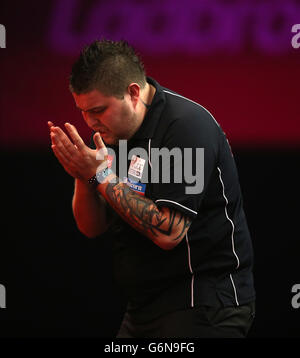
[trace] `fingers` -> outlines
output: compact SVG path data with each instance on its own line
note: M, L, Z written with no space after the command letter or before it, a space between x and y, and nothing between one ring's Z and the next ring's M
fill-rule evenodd
M69 167L72 163L72 158L73 158L61 143L59 142L55 143L53 140L51 147L55 155L59 161L64 167L65 169L68 165Z
M50 132L51 139L53 144L55 144L60 150L64 152L65 156L71 158L77 154L77 149L74 145L70 140L69 138L60 127L54 126L52 126Z
M99 162L97 156L98 153L86 146L75 127L69 123L65 123L66 132L58 126L54 126L49 120L48 124L50 131L50 135L52 143L51 147L55 155L66 171L71 175L75 177L90 178L95 172ZM101 161L101 163L107 160L107 149L103 142L99 133L95 137L95 142L99 151L103 151Z
M65 126L73 142L73 144L68 137L60 127L56 126L54 126L53 122L49 121L48 120L48 124L50 131L51 135L53 133L55 136L52 135L51 138L55 139L57 137L63 144L70 153L71 154L74 154L74 152L72 153L72 149L76 149L81 150L85 148L86 146L84 142L78 133L78 132L75 126L74 126L69 123L65 123ZM71 147L73 146L74 148Z
M48 120L48 124L50 131L50 136L52 144L51 147L55 155L59 161L63 166L64 167L69 163L70 159L71 156L69 154L65 149L59 138L60 133L57 133L57 131L54 126L53 122L49 121Z
M69 165L72 160L73 156L73 152L76 151L72 146L75 147L73 145L67 136L59 127L55 127L52 122L48 122L48 124L50 128L50 135L52 144L51 147L55 155L59 161L65 168Z
M62 150L60 150L58 146L54 144L52 144L51 147L56 157L64 168L70 163L70 161L67 157Z
M65 126L73 142L79 150L81 150L85 148L85 144L84 142L78 133L78 132L75 126L74 126L69 123L65 123Z
M76 157L78 154L78 150L76 146L72 143L68 137L61 128L55 126L50 122L48 123L50 130L50 135L52 144L51 147L54 154L62 166L63 166L67 173L76 178L78 177L78 173L74 164L74 159L76 163Z

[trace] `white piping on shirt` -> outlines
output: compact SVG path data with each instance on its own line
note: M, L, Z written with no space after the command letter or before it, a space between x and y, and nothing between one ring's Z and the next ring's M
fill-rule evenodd
M186 100L195 104L199 106L207 112L213 119L218 126L219 127L220 127L219 123L216 120L212 114L204 107L198 103L194 101L183 96L176 93L171 92L166 90L163 90L163 92L170 94L174 96L176 96Z
M230 275L229 274L230 278L233 288L235 297L235 300L238 307L239 305L239 304L237 296L236 288L231 274Z
M171 200L165 199L159 199L155 200L155 204L157 202L162 202L160 201L173 203L175 204L187 210L188 210L193 213L197 215L197 212L181 204Z
M191 281L191 307L194 307L194 273L192 268L191 261L190 247L187 232L186 234L186 240L188 252L188 259L189 269L192 276Z
M225 190L224 183L222 179L222 173L220 168L218 166L217 168L219 172L219 177L222 187L223 192L223 196L225 200L225 205L224 209L226 218L227 218L230 223L232 227L231 240L232 251L235 257L237 262L236 269L238 269L240 262L235 250L234 239L234 235L235 227L233 221L229 218L227 210L228 200L225 194ZM237 296L236 288L231 274L230 275L230 279L233 287L236 303L238 306L239 304Z
M148 159L149 165L151 168L152 170L151 155L151 139L150 137L148 144Z

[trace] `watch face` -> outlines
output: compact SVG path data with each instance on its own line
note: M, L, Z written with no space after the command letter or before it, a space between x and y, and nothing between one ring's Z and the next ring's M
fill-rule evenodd
M103 172L102 176L104 177L108 176L109 172L108 168L107 168L103 170Z
M113 172L109 169L111 168L105 168L105 169L97 173L97 181L100 183L102 183L105 178L111 173Z

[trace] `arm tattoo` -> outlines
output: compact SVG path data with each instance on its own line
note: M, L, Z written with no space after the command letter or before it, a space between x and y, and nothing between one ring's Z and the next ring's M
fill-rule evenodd
M149 237L154 239L160 236L170 236L174 229L177 236L171 239L175 241L181 239L191 224L191 220L184 214L171 208L165 208L164 213L159 210L153 201L132 191L125 183L120 182L118 183L108 183L106 190L106 195L109 203L118 214L127 222L138 231Z

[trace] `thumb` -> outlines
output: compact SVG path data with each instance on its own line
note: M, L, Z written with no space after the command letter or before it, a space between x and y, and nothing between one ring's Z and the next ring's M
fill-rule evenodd
M99 132L96 132L93 137L95 145L96 145L97 154L96 155L96 159L101 161L105 161L107 160L107 156L108 152L106 147L103 141Z
M93 137L94 142L96 146L97 151L98 150L104 147L105 147L105 146L101 137L101 136L99 132L96 132Z

